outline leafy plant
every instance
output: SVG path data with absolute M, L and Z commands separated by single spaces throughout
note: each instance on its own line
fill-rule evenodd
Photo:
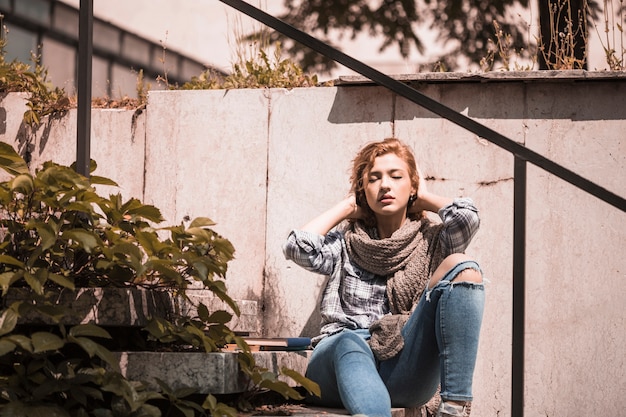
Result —
M 73 291 L 79 287 L 136 287 L 169 292 L 174 296 L 186 297 L 186 289 L 193 284 L 200 284 L 226 303 L 233 312 L 220 311 L 212 312 L 201 302 L 197 307 L 197 317 L 179 316 L 169 321 L 156 316 L 145 329 L 146 339 L 160 349 L 190 349 L 209 352 L 219 351 L 226 343 L 246 344 L 227 325 L 234 314 L 239 314 L 238 306 L 228 294 L 224 278 L 234 250 L 230 242 L 209 228 L 215 223 L 206 218 L 193 219 L 188 226 L 156 227 L 163 220 L 159 209 L 133 199 L 123 202 L 119 194 L 102 197 L 95 190 L 94 185 L 115 185 L 115 181 L 94 175 L 86 178 L 71 168 L 47 161 L 33 176 L 22 158 L 7 144 L 0 141 L 0 167 L 11 177 L 0 184 L 0 285 L 3 305 L 0 311 L 0 416 L 126 416 L 130 417 L 172 415 L 230 415 L 230 408 L 209 395 L 201 405 L 187 398 L 193 389 L 172 390 L 161 380 L 158 392 L 141 382 L 129 380 L 122 376 L 115 356 L 107 346 L 111 343 L 111 332 L 91 323 L 66 327 L 61 320 L 71 313 L 68 307 L 54 302 L 60 290 Z M 255 364 L 248 347 L 238 355 L 246 373 L 260 388 L 278 391 L 287 398 L 301 398 L 300 394 L 285 383 L 267 383 L 270 374 Z M 38 325 L 23 325 L 19 320 L 34 313 L 45 319 Z M 309 391 L 320 393 L 311 382 L 287 369 L 285 374 L 310 386 Z M 8 293 L 16 289 L 27 292 L 28 297 L 9 302 Z M 91 173 L 97 168 L 92 161 Z M 158 234 L 169 233 L 169 239 Z
M 6 62 L 6 42 L 6 30 L 0 36 L 0 91 L 7 92 L 26 92 L 30 93 L 27 103 L 28 109 L 24 114 L 24 121 L 33 128 L 40 124 L 44 116 L 63 113 L 71 107 L 70 99 L 62 88 L 55 87 L 47 80 L 48 74 L 47 69 L 39 64 L 40 58 L 32 53 L 31 59 L 35 67 L 31 70 L 31 65 L 15 60 Z M 3 18 L 0 14 L 0 26 Z
M 181 226 L 162 228 L 171 232 L 172 238 L 162 242 L 152 224 L 162 222 L 160 211 L 133 198 L 123 203 L 119 194 L 105 198 L 98 195 L 91 184 L 117 185 L 112 181 L 95 175 L 88 179 L 69 168 L 48 161 L 34 176 L 28 173 L 26 165 L 9 145 L 2 143 L 0 149 L 4 158 L 14 162 L 10 170 L 17 174 L 14 178 L 0 184 L 0 209 L 2 213 L 0 224 L 7 232 L 0 248 L 0 259 L 5 263 L 0 273 L 0 286 L 4 289 L 22 279 L 36 294 L 42 294 L 46 284 L 53 283 L 72 290 L 76 287 L 111 286 L 176 287 L 183 290 L 192 282 L 201 282 L 234 308 L 234 302 L 226 295 L 224 282 L 214 280 L 215 276 L 223 278 L 234 250 L 229 242 L 208 228 L 214 224 L 207 218 L 194 219 L 188 228 Z M 96 165 L 92 163 L 92 172 Z
M 274 52 L 270 57 L 265 49 L 259 49 L 258 55 L 244 59 L 240 59 L 238 63 L 233 64 L 232 73 L 225 77 L 219 77 L 210 70 L 205 71 L 201 75 L 182 85 L 181 89 L 223 89 L 258 88 L 288 88 L 317 86 L 317 76 L 305 74 L 300 66 L 290 59 L 281 59 L 280 44 L 276 44 Z
M 321 393 L 318 385 L 291 369 L 283 367 L 278 375 L 265 368 L 258 366 L 250 348 L 242 337 L 238 336 L 225 325 L 231 320 L 232 316 L 224 311 L 218 311 L 211 314 L 205 305 L 200 303 L 197 310 L 199 315 L 193 319 L 187 317 L 171 322 L 159 318 L 153 319 L 146 329 L 153 340 L 185 346 L 191 349 L 202 349 L 207 352 L 218 351 L 228 343 L 235 344 L 239 347 L 238 362 L 243 373 L 248 377 L 249 387 L 239 401 L 239 409 L 250 409 L 249 398 L 271 390 L 281 395 L 286 399 L 302 400 L 304 397 L 295 389 L 278 377 L 282 375 L 293 380 L 305 389 L 309 393 L 320 397 Z M 205 400 L 205 404 L 209 404 L 214 407 L 210 394 Z

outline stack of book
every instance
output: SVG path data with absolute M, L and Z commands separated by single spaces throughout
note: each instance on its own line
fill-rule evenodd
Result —
M 276 338 L 250 337 L 243 337 L 250 348 L 251 351 L 294 351 L 310 349 L 311 347 L 311 338 L 305 337 L 280 337 Z M 229 344 L 222 350 L 227 351 L 237 351 L 241 349 L 235 344 Z

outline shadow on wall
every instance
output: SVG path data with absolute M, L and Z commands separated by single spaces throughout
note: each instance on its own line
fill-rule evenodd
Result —
M 626 104 L 625 83 L 595 81 L 582 83 L 574 81 L 548 82 L 537 82 L 533 83 L 509 81 L 505 82 L 471 83 L 467 82 L 428 84 L 411 82 L 411 86 L 424 95 L 472 118 L 481 119 L 544 119 L 582 121 L 593 120 L 623 120 Z M 329 122 L 337 124 L 348 123 L 381 123 L 399 120 L 430 119 L 440 117 L 428 110 L 401 97 L 381 86 L 372 85 L 367 88 L 360 86 L 339 86 L 328 118 Z M 370 91 L 364 92 L 370 88 L 378 89 L 374 95 Z M 563 88 L 563 83 L 569 84 L 571 88 Z M 565 107 L 558 103 L 573 103 Z M 354 111 L 355 102 L 359 111 Z

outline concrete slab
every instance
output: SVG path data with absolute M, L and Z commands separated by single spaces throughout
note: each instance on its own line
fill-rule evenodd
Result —
M 128 378 L 134 380 L 145 381 L 150 387 L 157 388 L 155 377 L 163 380 L 173 389 L 185 387 L 194 387 L 202 394 L 230 394 L 244 392 L 249 388 L 247 380 L 240 371 L 236 353 L 232 352 L 119 352 L 115 354 L 119 361 L 122 374 Z M 311 351 L 292 352 L 275 351 L 271 352 L 252 352 L 257 365 L 275 373 L 279 372 L 281 368 L 285 367 L 304 374 Z M 292 380 L 284 379 L 287 383 Z
M 347 410 L 343 409 L 320 407 L 301 405 L 286 405 L 266 410 L 262 410 L 262 414 L 258 412 L 251 414 L 240 414 L 241 417 L 256 415 L 263 415 L 265 417 L 275 417 L 288 415 L 302 417 L 342 417 L 348 415 L 350 415 Z M 391 413 L 392 417 L 422 417 L 422 415 L 418 409 L 393 408 Z M 272 411 L 276 411 L 273 415 Z

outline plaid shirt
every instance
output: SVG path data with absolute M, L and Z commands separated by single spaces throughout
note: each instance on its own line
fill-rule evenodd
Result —
M 386 278 L 361 269 L 349 259 L 343 232 L 341 225 L 323 236 L 300 230 L 292 230 L 283 248 L 284 256 L 309 271 L 328 276 L 328 281 L 324 290 L 320 309 L 322 318 L 321 336 L 313 340 L 317 341 L 327 335 L 333 334 L 343 329 L 367 329 L 374 322 L 389 313 L 386 291 Z M 470 198 L 459 198 L 438 212 L 444 226 L 440 235 L 441 242 L 447 254 L 464 252 L 478 229 L 480 223 L 477 209 Z

